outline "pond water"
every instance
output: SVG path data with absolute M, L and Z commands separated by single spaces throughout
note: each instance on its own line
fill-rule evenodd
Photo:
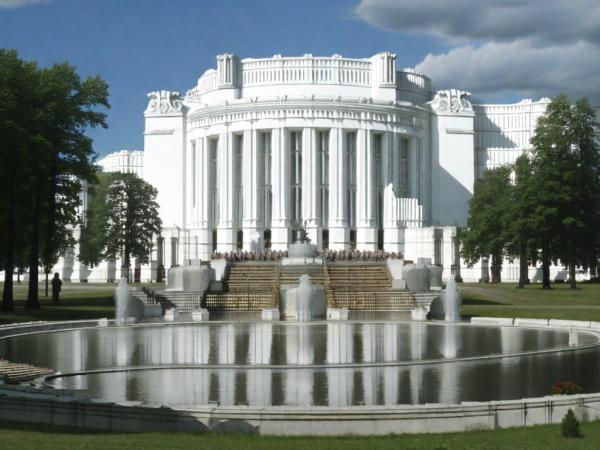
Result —
M 577 382 L 588 392 L 600 392 L 600 350 L 596 334 L 585 332 L 571 333 L 567 330 L 413 322 L 358 321 L 340 322 L 246 322 L 181 323 L 82 329 L 21 335 L 0 339 L 0 358 L 51 368 L 61 372 L 61 376 L 49 378 L 48 382 L 56 387 L 87 390 L 91 397 L 114 401 L 138 401 L 148 404 L 204 405 L 208 404 L 264 406 L 276 405 L 309 406 L 391 405 L 515 399 L 549 394 L 553 383 L 565 380 Z

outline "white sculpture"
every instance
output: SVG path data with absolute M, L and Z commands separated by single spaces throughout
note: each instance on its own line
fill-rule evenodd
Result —
M 451 112 L 455 113 L 462 112 L 472 112 L 473 110 L 471 102 L 467 99 L 472 95 L 469 92 L 456 89 L 450 89 L 448 90 L 438 90 L 434 98 L 431 102 L 428 102 L 433 110 L 437 112 Z
M 179 92 L 175 91 L 162 90 L 148 93 L 149 102 L 147 107 L 145 113 L 156 114 L 163 114 L 182 113 L 182 101 Z

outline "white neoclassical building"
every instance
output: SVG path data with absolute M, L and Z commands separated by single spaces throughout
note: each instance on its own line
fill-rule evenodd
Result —
M 286 249 L 298 228 L 304 225 L 311 240 L 322 248 L 401 251 L 406 259 L 430 258 L 450 272 L 451 266 L 460 264 L 455 238 L 456 226 L 465 225 L 475 179 L 487 168 L 512 162 L 527 149 L 538 117 L 545 112 L 549 99 L 498 105 L 471 105 L 468 92 L 454 89 L 436 90 L 426 75 L 397 67 L 395 54 L 383 52 L 368 58 L 318 57 L 309 54 L 299 57 L 241 58 L 229 53 L 216 56 L 216 68 L 205 71 L 186 95 L 164 90 L 148 93 L 149 102 L 145 112 L 144 152 L 119 151 L 99 161 L 106 170 L 134 170 L 158 189 L 158 201 L 164 229 L 149 267 L 140 269 L 143 279 L 153 278 L 157 266 L 167 267 L 196 259 L 209 259 L 212 253 L 256 248 Z M 462 271 L 463 278 L 477 280 L 482 275 L 478 267 Z M 82 267 L 89 279 L 103 278 L 102 269 L 95 269 L 97 275 Z M 506 267 L 504 279 L 516 278 L 517 268 Z

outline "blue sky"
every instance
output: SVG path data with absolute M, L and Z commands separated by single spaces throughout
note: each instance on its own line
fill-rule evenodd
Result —
M 109 83 L 111 108 L 108 113 L 108 130 L 93 131 L 96 152 L 101 155 L 120 149 L 141 149 L 143 142 L 143 111 L 147 103 L 146 92 L 159 89 L 179 90 L 183 93 L 194 85 L 203 71 L 215 66 L 215 55 L 226 51 L 233 52 L 242 57 L 265 57 L 278 53 L 289 55 L 340 53 L 345 56 L 366 57 L 383 50 L 397 52 L 398 67 L 416 66 L 432 77 L 438 87 L 465 87 L 483 100 L 511 100 L 524 95 L 540 95 L 539 83 L 515 69 L 503 76 L 497 76 L 498 68 L 490 68 L 489 58 L 499 51 L 513 55 L 524 49 L 536 51 L 561 48 L 546 36 L 527 47 L 523 43 L 538 39 L 536 34 L 525 36 L 515 32 L 506 36 L 507 25 L 497 24 L 495 28 L 477 27 L 463 15 L 465 33 L 453 31 L 456 10 L 436 12 L 423 0 L 422 8 L 404 0 L 310 0 L 304 1 L 282 0 L 196 0 L 0 0 L 0 47 L 17 49 L 21 57 L 47 65 L 65 60 L 76 66 L 82 75 L 101 75 Z M 595 45 L 597 36 L 591 32 L 591 38 L 573 40 L 569 45 Z M 542 86 L 542 94 L 554 95 L 561 86 L 555 87 Z M 475 86 L 439 86 L 438 79 L 443 84 L 466 83 L 465 79 Z M 403 22 L 408 13 L 412 14 L 411 22 Z M 478 78 L 476 69 L 481 70 L 482 76 Z M 463 62 L 471 65 L 466 71 Z M 526 54 L 528 60 L 536 55 Z

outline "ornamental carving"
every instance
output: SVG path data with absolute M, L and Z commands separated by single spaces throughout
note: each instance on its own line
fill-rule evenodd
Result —
M 471 94 L 466 91 L 455 89 L 448 90 L 438 90 L 433 100 L 429 103 L 434 111 L 439 112 L 450 112 L 454 113 L 463 112 L 472 112 L 473 110 L 472 105 L 468 98 Z
M 145 112 L 151 114 L 163 114 L 182 113 L 182 100 L 179 93 L 180 92 L 162 90 L 148 93 L 149 102 Z

